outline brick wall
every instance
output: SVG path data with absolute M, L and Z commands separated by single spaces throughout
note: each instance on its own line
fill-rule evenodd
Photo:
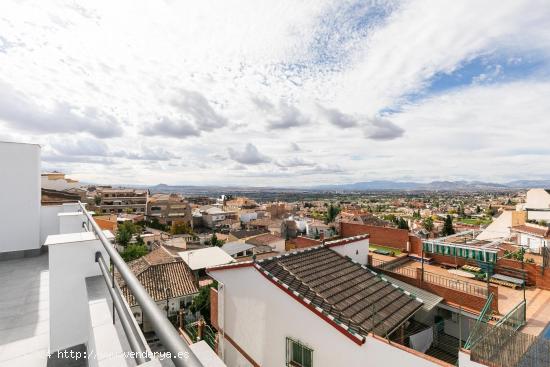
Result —
M 444 301 L 457 306 L 461 306 L 466 309 L 477 311 L 479 312 L 484 306 L 486 302 L 486 298 L 457 290 L 458 289 L 444 287 L 444 286 L 426 282 L 421 282 L 421 268 L 416 268 L 416 277 L 412 278 L 404 275 L 380 269 L 375 269 L 375 271 L 389 276 L 425 290 L 440 296 L 443 297 Z M 490 291 L 496 294 L 490 307 L 498 314 L 498 287 L 490 284 Z
M 401 250 L 406 250 L 409 239 L 409 233 L 407 230 L 384 227 L 374 226 L 352 223 L 348 223 L 340 222 L 340 235 L 345 238 L 362 234 L 370 234 L 370 243 L 372 244 L 390 247 Z
M 210 313 L 211 325 L 217 330 L 219 330 L 218 323 L 218 290 L 212 287 L 210 289 Z
M 544 274 L 542 274 L 542 267 L 536 264 L 528 263 L 524 263 L 524 270 L 527 271 L 527 285 L 534 285 L 539 288 L 547 290 L 550 290 L 550 268 L 545 269 Z M 520 261 L 509 259 L 499 259 L 497 265 L 496 271 L 498 272 L 499 268 L 498 265 L 500 265 L 517 269 L 522 269 L 522 265 Z
M 423 243 L 422 239 L 414 235 L 409 235 L 410 250 L 409 252 L 416 255 L 421 256 L 422 254 L 422 249 Z

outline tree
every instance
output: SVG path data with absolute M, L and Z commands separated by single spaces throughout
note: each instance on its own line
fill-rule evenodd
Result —
M 121 257 L 127 262 L 137 259 L 147 254 L 148 250 L 146 246 L 142 244 L 141 245 L 136 243 L 137 244 L 132 244 L 127 246 L 121 254 Z
M 461 203 L 458 208 L 457 212 L 460 217 L 463 217 L 465 214 L 464 207 L 462 203 Z
M 101 197 L 102 196 L 96 195 L 94 197 L 94 202 L 96 206 L 99 206 L 100 205 L 102 200 Z
M 451 235 L 455 233 L 453 226 L 452 217 L 449 215 L 448 214 L 445 220 L 441 233 L 442 236 L 447 236 Z
M 224 243 L 224 241 L 218 239 L 216 234 L 215 231 L 210 239 L 210 240 L 205 242 L 206 244 L 215 247 L 219 247 L 223 245 Z
M 433 230 L 434 226 L 433 219 L 430 217 L 428 217 L 424 219 L 422 223 L 423 228 L 429 232 L 430 232 Z
M 497 213 L 497 209 L 493 208 L 490 204 L 486 211 L 486 214 L 491 217 L 492 217 Z
M 408 230 L 409 228 L 407 221 L 400 217 L 398 221 L 398 228 L 400 229 L 404 229 Z
M 201 288 L 198 294 L 193 299 L 192 304 L 190 308 L 191 312 L 195 313 L 198 312 L 202 315 L 207 323 L 210 324 L 210 288 L 217 288 L 217 282 L 215 281 L 207 286 Z
M 328 207 L 326 219 L 326 223 L 329 223 L 334 221 L 336 217 L 339 213 L 341 209 L 337 206 L 333 206 L 331 203 L 329 207 Z
M 134 224 L 130 221 L 126 221 L 118 226 L 117 231 L 116 238 L 116 242 L 122 246 L 127 246 L 131 239 L 134 234 L 141 232 L 139 227 Z
M 192 230 L 187 223 L 181 222 L 179 223 L 174 223 L 171 228 L 169 232 L 173 235 L 184 234 L 193 234 Z

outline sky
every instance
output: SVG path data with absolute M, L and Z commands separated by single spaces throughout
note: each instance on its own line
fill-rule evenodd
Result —
M 287 0 L 161 1 L 16 1 L 0 1 L 0 141 L 39 143 L 42 147 L 42 170 L 59 170 L 85 182 L 123 184 L 306 186 L 386 179 L 399 181 L 474 180 L 501 182 L 518 179 L 550 179 L 550 2 L 546 0 L 306 1 Z

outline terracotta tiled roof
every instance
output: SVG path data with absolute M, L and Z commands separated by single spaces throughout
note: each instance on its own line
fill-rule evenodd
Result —
M 550 235 L 550 231 L 549 228 L 542 228 L 525 225 L 518 225 L 520 226 L 516 226 L 512 227 L 512 230 L 515 231 L 526 233 L 534 235 L 541 237 L 546 237 Z
M 319 247 L 283 255 L 268 259 L 261 260 L 256 263 L 261 271 L 265 271 L 267 276 L 279 283 L 292 294 L 300 295 L 305 301 L 345 326 L 349 331 L 363 335 L 374 329 L 375 334 L 384 336 L 409 318 L 422 306 L 421 302 L 402 290 L 363 266 L 353 262 L 327 247 Z
M 159 301 L 165 299 L 167 295 L 165 291 L 165 287 L 170 289 L 168 296 L 172 298 L 195 294 L 199 291 L 192 273 L 184 261 L 175 262 L 153 265 L 150 266 L 139 274 L 137 276 L 140 282 L 154 300 Z M 122 292 L 130 306 L 136 305 L 136 301 L 127 286 L 121 287 Z
M 251 237 L 266 233 L 266 230 L 262 229 L 258 229 L 256 230 L 241 230 L 231 231 L 230 234 L 235 237 L 235 238 L 240 239 Z
M 128 266 L 133 273 L 137 276 L 148 269 L 150 267 L 155 265 L 183 261 L 178 255 L 172 255 L 168 250 L 161 246 L 155 249 L 146 255 L 135 260 L 128 262 Z M 123 279 L 117 271 L 115 271 L 115 279 L 118 285 L 122 288 L 125 284 Z
M 257 246 L 268 245 L 275 242 L 282 240 L 280 237 L 273 235 L 269 233 L 267 233 L 249 239 L 245 241 L 246 243 Z

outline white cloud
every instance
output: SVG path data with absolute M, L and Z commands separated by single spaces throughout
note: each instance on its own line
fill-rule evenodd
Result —
M 238 150 L 233 148 L 228 148 L 229 157 L 233 160 L 242 164 L 253 165 L 271 162 L 271 158 L 259 152 L 255 145 L 248 143 L 245 147 L 243 151 Z
M 1 6 L 10 17 L 0 19 L 0 137 L 43 144 L 47 167 L 59 167 L 87 181 L 193 183 L 301 184 L 401 177 L 434 178 L 466 177 L 485 178 L 534 174 L 529 170 L 549 171 L 547 160 L 541 159 L 520 165 L 518 155 L 534 157 L 548 140 L 546 101 L 550 76 L 550 5 L 545 0 L 479 1 L 428 0 L 373 2 L 345 1 L 237 1 L 189 3 L 123 0 L 118 2 L 96 1 L 76 6 L 70 1 L 6 1 Z M 483 56 L 494 59 L 490 66 L 473 77 L 474 85 L 465 84 L 442 91 L 428 89 L 437 75 L 460 75 L 463 66 Z M 520 68 L 534 58 L 534 71 L 522 76 Z M 214 174 L 228 168 L 229 158 L 237 163 L 227 175 Z M 507 74 L 512 66 L 519 74 Z

